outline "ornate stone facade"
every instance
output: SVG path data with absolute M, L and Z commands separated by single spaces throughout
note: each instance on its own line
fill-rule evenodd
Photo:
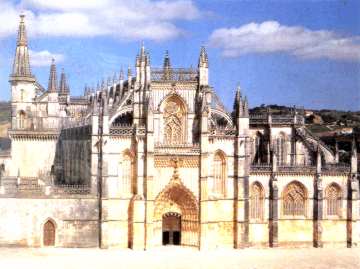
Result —
M 22 15 L 20 25 L 13 72 L 10 77 L 12 97 L 11 155 L 1 154 L 0 203 L 0 245 L 35 246 L 90 247 L 147 249 L 165 244 L 175 244 L 200 248 L 241 248 L 251 246 L 298 246 L 305 245 L 319 247 L 328 244 L 355 246 L 360 243 L 359 188 L 355 141 L 353 147 L 351 165 L 340 164 L 336 154 L 306 129 L 303 116 L 295 111 L 286 115 L 267 113 L 259 115 L 249 114 L 248 101 L 237 88 L 233 113 L 228 113 L 208 81 L 209 63 L 205 48 L 201 49 L 197 68 L 173 68 L 166 53 L 163 69 L 150 67 L 150 57 L 143 46 L 136 58 L 135 75 L 128 69 L 127 80 L 120 72 L 120 77 L 101 84 L 96 90 L 86 89 L 84 96 L 72 97 L 63 71 L 58 85 L 55 62 L 51 64 L 48 90 L 44 89 L 31 73 L 24 19 Z

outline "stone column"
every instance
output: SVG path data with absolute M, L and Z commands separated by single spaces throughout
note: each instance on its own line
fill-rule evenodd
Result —
M 321 155 L 321 151 L 319 146 L 318 144 L 316 163 L 316 173 L 314 183 L 313 216 L 313 243 L 314 247 L 318 247 L 318 248 L 323 246 L 322 239 L 322 230 L 323 208 L 323 191 L 321 175 L 322 165 Z
M 278 210 L 278 203 L 279 197 L 278 192 L 277 171 L 277 159 L 276 154 L 273 150 L 272 155 L 272 172 L 270 180 L 270 188 L 269 215 L 269 243 L 270 247 L 278 247 L 278 221 L 279 217 Z
M 201 114 L 200 123 L 201 136 L 200 137 L 200 167 L 199 190 L 199 224 L 199 249 L 203 249 L 211 247 L 209 244 L 210 238 L 211 236 L 208 231 L 208 224 L 207 220 L 208 216 L 208 194 L 209 168 L 210 164 L 209 155 L 209 143 L 208 120 L 208 113 L 205 109 Z
M 135 140 L 136 164 L 136 187 L 135 194 L 131 202 L 133 203 L 132 222 L 132 249 L 143 250 L 145 249 L 145 239 L 146 235 L 145 226 L 146 213 L 145 208 L 144 185 L 144 174 L 145 166 L 144 162 L 145 158 L 144 152 L 145 140 L 144 136 L 138 134 L 139 130 L 135 127 Z
M 357 174 L 353 174 L 349 177 L 348 184 L 348 193 L 347 216 L 347 246 L 349 248 L 358 246 L 360 243 L 360 229 L 359 224 L 360 226 L 359 215 L 359 182 L 357 178 Z
M 314 198 L 313 219 L 313 243 L 314 247 L 319 248 L 323 247 L 322 236 L 322 230 L 323 208 L 323 190 L 322 183 L 321 174 L 318 173 L 315 177 L 314 186 Z
M 146 141 L 146 150 L 145 154 L 146 158 L 145 163 L 145 188 L 144 186 L 145 204 L 146 215 L 145 224 L 145 248 L 147 249 L 152 247 L 155 243 L 153 237 L 153 224 L 154 204 L 155 196 L 153 190 L 155 168 L 154 157 L 154 124 L 153 113 L 151 105 L 152 100 L 150 98 L 148 106 L 147 118 Z
M 355 137 L 354 135 L 352 143 L 351 164 L 351 169 L 348 181 L 348 194 L 347 217 L 347 246 L 352 247 L 356 246 L 360 244 L 360 229 L 359 224 L 360 226 L 359 215 L 359 189 L 358 168 L 357 147 Z

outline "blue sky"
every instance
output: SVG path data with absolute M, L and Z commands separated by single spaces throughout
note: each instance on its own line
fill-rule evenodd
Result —
M 303 106 L 307 108 L 325 108 L 347 110 L 360 110 L 360 1 L 337 0 L 331 1 L 236 1 L 227 0 L 189 1 L 185 0 L 171 1 L 161 1 L 139 0 L 134 1 L 110 0 L 51 0 L 24 0 L 18 1 L 0 0 L 0 100 L 7 100 L 11 97 L 8 81 L 15 49 L 18 13 L 25 12 L 30 45 L 32 53 L 32 70 L 40 83 L 46 87 L 48 78 L 50 60 L 53 56 L 57 61 L 58 72 L 63 67 L 69 78 L 72 95 L 81 95 L 85 84 L 91 86 L 130 65 L 134 68 L 135 57 L 143 40 L 150 53 L 152 66 L 162 66 L 164 51 L 169 50 L 172 65 L 177 67 L 196 66 L 201 45 L 205 45 L 209 54 L 210 82 L 227 107 L 231 108 L 235 89 L 238 84 L 247 96 L 252 107 L 262 104 L 274 104 Z

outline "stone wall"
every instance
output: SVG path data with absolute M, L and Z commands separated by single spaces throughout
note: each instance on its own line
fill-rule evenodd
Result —
M 56 230 L 55 247 L 97 247 L 99 238 L 98 235 L 98 204 L 97 199 L 77 199 L 73 198 L 63 199 L 31 199 L 9 198 L 2 198 L 0 201 L 0 246 L 14 246 L 41 247 L 43 244 L 43 225 L 47 220 L 51 220 L 55 224 Z

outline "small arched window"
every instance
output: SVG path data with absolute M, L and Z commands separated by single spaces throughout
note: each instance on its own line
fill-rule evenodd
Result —
M 24 111 L 20 111 L 19 114 L 19 127 L 20 129 L 24 129 L 25 127 L 25 121 L 26 115 Z
M 283 215 L 286 216 L 305 216 L 306 214 L 306 190 L 304 186 L 299 182 L 293 182 L 289 184 L 288 184 L 285 189 L 283 195 Z
M 43 229 L 43 245 L 46 246 L 55 246 L 55 241 L 56 231 L 55 224 L 50 220 L 49 220 L 44 224 Z
M 251 185 L 250 194 L 250 218 L 256 220 L 263 220 L 264 210 L 264 191 L 262 185 L 258 182 L 256 182 Z
M 134 163 L 132 155 L 128 152 L 126 152 L 123 156 L 123 158 L 122 163 L 120 168 L 121 170 L 121 183 L 122 181 L 121 188 L 121 192 L 128 194 L 134 193 L 135 188 L 134 183 Z
M 341 212 L 341 189 L 337 184 L 333 183 L 327 187 L 325 192 L 326 200 L 326 208 L 327 208 L 326 212 L 328 216 L 340 216 Z
M 213 193 L 221 195 L 221 196 L 225 196 L 226 188 L 226 158 L 224 153 L 220 152 L 216 152 L 214 156 L 213 165 L 213 172 L 214 180 L 213 189 Z

